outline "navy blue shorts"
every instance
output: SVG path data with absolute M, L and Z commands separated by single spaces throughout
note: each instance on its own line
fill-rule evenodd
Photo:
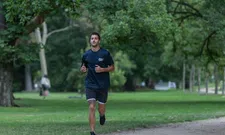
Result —
M 94 100 L 98 101 L 100 104 L 105 104 L 107 102 L 108 94 L 108 90 L 96 90 L 86 89 L 86 97 L 87 101 Z

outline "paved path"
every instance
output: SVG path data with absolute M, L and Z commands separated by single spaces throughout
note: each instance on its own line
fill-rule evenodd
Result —
M 179 123 L 164 125 L 162 125 L 158 127 L 147 129 L 136 129 L 138 130 L 120 132 L 108 134 L 109 135 L 225 135 L 225 117 L 220 118 L 216 119 L 203 120 L 191 122 Z

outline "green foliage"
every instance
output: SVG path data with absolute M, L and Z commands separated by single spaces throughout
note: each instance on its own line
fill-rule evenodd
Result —
M 1 63 L 9 63 L 14 62 L 22 65 L 23 64 L 30 63 L 34 61 L 38 60 L 38 56 L 39 46 L 36 44 L 25 45 L 9 46 L 6 44 L 4 44 L 4 41 L 0 40 L 0 59 Z
M 149 69 L 145 67 L 154 60 L 158 62 L 158 58 L 162 52 L 163 48 L 162 47 L 164 41 L 169 32 L 172 27 L 171 23 L 172 19 L 170 15 L 167 14 L 165 2 L 164 0 L 155 1 L 153 0 L 146 1 L 132 0 L 126 1 L 120 0 L 118 1 L 101 1 L 101 5 L 97 2 L 93 3 L 88 3 L 87 7 L 89 11 L 96 23 L 98 23 L 101 29 L 102 37 L 102 44 L 111 50 L 121 50 L 127 53 L 130 59 L 132 59 L 137 67 L 132 69 L 133 75 L 142 77 L 147 76 L 146 72 L 151 72 L 147 75 L 156 70 L 158 70 L 156 66 L 161 63 L 155 63 L 151 65 L 155 65 Z M 110 10 L 104 10 L 108 8 Z
M 68 74 L 66 79 L 70 86 L 71 84 L 73 89 L 74 88 L 76 91 L 80 92 L 83 92 L 83 94 L 85 89 L 84 86 L 85 74 L 80 72 L 80 68 L 74 68 L 76 69 L 72 69 Z
M 4 2 L 3 5 L 4 6 L 6 15 L 5 14 L 6 21 L 13 24 L 17 26 L 19 25 L 24 26 L 28 23 L 38 15 L 40 15 L 48 13 L 53 11 L 54 10 L 64 9 L 64 11 L 74 15 L 76 14 L 78 9 L 77 9 L 80 5 L 80 0 L 72 0 L 74 1 L 68 0 L 54 0 L 56 1 L 42 0 L 43 1 L 37 0 L 28 1 L 20 0 L 15 1 L 13 0 L 8 0 Z
M 213 66 L 215 62 L 219 65 L 224 66 L 224 24 L 225 15 L 220 11 L 223 11 L 225 2 L 223 1 L 213 1 L 209 0 L 203 1 L 198 0 L 192 1 L 193 0 L 187 1 L 172 1 L 168 5 L 168 11 L 173 15 L 174 19 L 177 24 L 174 28 L 171 34 L 167 38 L 167 42 L 165 42 L 164 50 L 162 58 L 164 64 L 177 69 L 178 72 L 181 69 L 184 62 L 187 64 L 194 64 L 200 67 L 206 68 L 207 72 L 213 72 L 211 68 L 209 68 L 211 63 Z
M 223 66 L 225 65 L 224 60 L 224 44 L 225 32 L 224 34 L 225 28 L 224 29 L 225 23 L 225 17 L 223 12 L 225 3 L 224 1 L 214 1 L 206 0 L 206 1 L 203 7 L 202 6 L 202 11 L 204 11 L 204 18 L 202 21 L 202 23 L 206 29 L 205 30 L 208 34 L 206 37 L 208 44 L 206 51 L 207 52 L 209 61 L 213 61 L 217 63 L 219 65 Z
M 120 51 L 118 52 L 117 52 L 113 58 L 114 60 L 115 71 L 111 73 L 110 74 L 111 86 L 111 90 L 114 91 L 120 91 L 122 87 L 125 83 L 126 82 L 126 78 L 125 75 L 128 74 L 132 74 L 132 70 L 136 68 L 136 66 L 133 61 L 130 60 L 127 54 L 121 51 Z
M 27 63 L 35 59 L 31 52 L 35 52 L 35 47 L 30 46 L 25 48 L 25 45 L 14 46 L 17 40 L 23 38 L 28 38 L 26 33 L 27 27 L 36 16 L 48 15 L 50 17 L 46 19 L 50 31 L 67 26 L 71 24 L 71 16 L 83 15 L 77 23 L 80 28 L 75 28 L 60 34 L 55 34 L 48 39 L 47 43 L 50 49 L 47 53 L 48 65 L 50 69 L 49 73 L 52 79 L 53 86 L 56 90 L 61 91 L 65 88 L 69 90 L 79 89 L 83 86 L 80 83 L 82 79 L 78 72 L 81 54 L 81 50 L 87 48 L 87 32 L 89 36 L 90 31 L 95 30 L 100 31 L 102 38 L 101 45 L 109 50 L 117 57 L 126 60 L 121 61 L 116 58 L 115 61 L 116 71 L 111 74 L 113 87 L 121 87 L 128 78 L 126 77 L 139 77 L 141 81 L 149 78 L 157 80 L 161 78 L 179 80 L 183 62 L 187 64 L 195 64 L 199 66 L 209 67 L 214 61 L 221 66 L 225 66 L 224 51 L 225 19 L 224 12 L 225 4 L 224 0 L 218 1 L 207 0 L 203 1 L 199 0 L 173 1 L 157 0 L 118 0 L 114 1 L 104 0 L 88 0 L 84 1 L 78 0 L 57 0 L 53 1 L 45 0 L 42 1 L 38 0 L 29 1 L 19 0 L 8 0 L 4 2 L 5 17 L 7 24 L 7 30 L 1 31 L 0 48 L 0 58 L 1 62 L 9 63 L 16 60 L 20 63 Z M 82 3 L 82 11 L 78 8 Z M 121 50 L 124 53 L 117 53 Z M 121 54 L 126 53 L 126 56 Z M 130 59 L 133 62 L 129 63 Z M 63 15 L 63 17 L 58 16 Z
M 115 9 L 115 14 L 112 15 L 107 17 L 107 15 L 102 28 L 103 30 L 103 36 L 108 43 L 119 43 L 131 45 L 139 45 L 139 48 L 145 42 L 150 42 L 148 43 L 154 42 L 154 36 L 156 35 L 158 39 L 162 38 L 164 37 L 162 36 L 167 34 L 167 30 L 169 30 L 170 20 L 170 18 L 166 12 L 164 2 L 162 1 L 147 1 L 143 2 L 143 1 L 132 0 L 128 2 L 126 2 L 127 6 L 127 8 Z M 126 42 L 124 42 L 124 39 L 126 39 Z M 111 18 L 107 20 L 106 21 L 107 18 Z M 131 48 L 134 46 L 130 46 Z
M 39 24 L 32 24 L 32 21 L 39 16 L 44 16 L 54 11 L 55 12 L 64 9 L 64 11 L 71 15 L 77 16 L 77 12 L 79 5 L 80 7 L 80 0 L 73 0 L 72 2 L 69 0 L 59 0 L 53 1 L 45 0 L 39 1 L 41 0 L 34 0 L 30 1 L 18 0 L 17 1 L 13 0 L 8 0 L 3 2 L 4 3 L 0 5 L 3 6 L 4 11 L 0 11 L 3 14 L 6 21 L 6 24 L 2 24 L 7 26 L 6 29 L 0 31 L 1 41 L 0 39 L 1 55 L 0 57 L 1 63 L 9 63 L 16 59 L 21 59 L 21 61 L 25 63 L 30 62 L 34 59 L 35 59 L 32 55 L 33 50 L 37 47 L 32 48 L 30 45 L 29 47 L 19 46 L 19 49 L 16 45 L 15 47 L 17 41 L 20 40 L 25 37 L 27 38 L 29 37 L 27 32 L 30 32 L 34 30 L 35 26 L 41 25 Z M 33 29 L 28 28 L 29 25 L 34 25 Z
M 5 61 L 5 63 L 11 63 L 9 62 L 13 61 L 13 57 L 11 57 L 14 52 L 16 51 L 15 47 L 11 46 L 7 46 L 4 42 L 5 41 L 0 40 L 0 49 L 1 47 L 0 51 L 1 55 L 0 54 L 0 59 L 1 61 Z
M 81 50 L 83 50 L 87 47 L 86 38 L 84 32 L 81 27 L 74 27 L 69 30 L 58 33 L 57 33 L 48 38 L 47 46 L 49 47 L 49 51 L 46 53 L 49 71 L 49 76 L 51 76 L 51 80 L 52 86 L 56 91 L 64 91 L 62 90 L 72 91 L 83 90 L 81 86 L 84 84 L 80 81 L 83 79 L 79 72 L 82 53 L 81 54 Z M 61 28 L 64 24 L 66 28 L 66 26 L 68 22 L 62 22 L 54 21 L 54 19 L 50 20 L 49 21 L 50 29 L 57 29 L 57 28 L 61 22 Z M 65 16 L 58 16 L 59 21 L 60 20 L 64 18 L 65 21 Z M 75 23 L 80 26 L 79 21 Z
M 30 21 L 31 21 L 31 19 L 40 13 L 47 10 L 47 11 L 51 9 L 52 7 L 49 6 L 50 2 L 47 0 L 40 1 L 36 0 L 32 1 L 16 0 L 18 1 L 10 0 L 8 0 L 3 3 L 5 8 L 5 14 L 6 12 L 5 18 L 6 16 L 6 21 L 11 23 L 14 24 L 18 23 L 19 25 L 23 26 Z
M 180 80 L 179 74 L 181 74 L 182 65 L 184 61 L 188 64 L 195 64 L 202 67 L 211 61 L 215 61 L 224 66 L 224 30 L 224 16 L 223 12 L 225 1 L 213 1 L 209 0 L 203 1 L 198 0 L 178 1 L 145 1 L 131 0 L 125 1 L 121 0 L 117 1 L 103 1 L 99 4 L 97 0 L 93 3 L 88 3 L 87 7 L 90 13 L 96 22 L 98 24 L 102 34 L 104 46 L 106 46 L 112 50 L 122 50 L 127 52 L 129 57 L 134 60 L 137 68 L 132 71 L 137 76 L 144 78 L 148 78 L 157 79 L 166 77 L 164 71 L 169 72 L 175 72 L 173 77 L 179 77 L 175 79 Z M 215 34 L 209 37 L 215 30 Z M 166 79 L 172 78 L 168 76 Z
M 125 71 L 125 74 L 132 74 L 132 70 L 136 68 L 136 64 L 135 66 L 134 61 L 132 61 L 126 53 L 122 51 L 117 51 L 119 52 L 116 52 L 114 57 L 113 58 L 115 62 L 115 66 L 117 67 L 116 70 L 117 68 L 122 70 Z
M 26 64 L 31 63 L 35 61 L 39 61 L 39 54 L 40 46 L 37 44 L 30 44 L 26 45 L 18 45 L 17 57 L 13 60 L 17 60 L 21 62 L 21 64 Z
M 112 73 L 110 73 L 110 78 L 111 82 L 110 82 L 111 84 L 110 91 L 120 91 L 122 90 L 122 86 L 124 85 L 126 81 L 126 77 L 124 76 L 125 72 L 124 71 L 120 69 L 116 69 L 116 71 Z

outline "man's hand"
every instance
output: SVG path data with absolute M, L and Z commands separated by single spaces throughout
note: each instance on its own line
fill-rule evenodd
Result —
M 85 73 L 86 71 L 87 73 L 87 69 L 86 66 L 82 65 L 84 66 L 81 66 L 80 71 Z
M 95 69 L 96 73 L 98 73 L 105 72 L 102 70 L 105 70 L 98 65 L 95 65 Z

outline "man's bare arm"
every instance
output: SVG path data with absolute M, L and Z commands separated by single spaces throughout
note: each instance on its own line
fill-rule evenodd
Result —
M 81 72 L 86 73 L 87 71 L 87 69 L 83 64 L 80 69 Z
M 115 69 L 114 65 L 111 65 L 106 68 L 102 68 L 98 65 L 96 65 L 95 70 L 97 73 L 106 72 L 111 72 L 115 70 Z

